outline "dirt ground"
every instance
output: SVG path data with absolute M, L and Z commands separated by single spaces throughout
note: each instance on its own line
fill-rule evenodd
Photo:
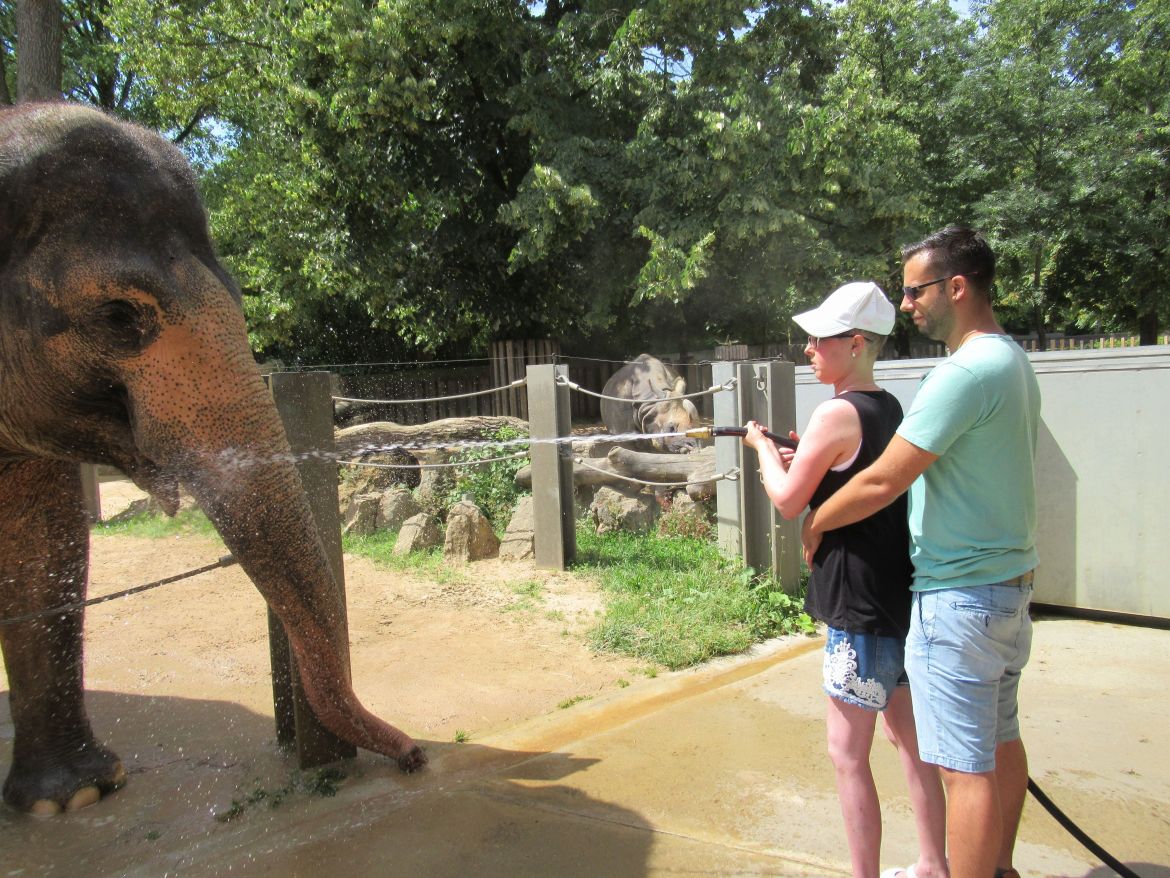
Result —
M 192 830 L 259 790 L 271 792 L 289 784 L 293 763 L 275 748 L 265 603 L 240 569 L 232 566 L 87 610 L 85 666 L 88 708 L 97 736 L 122 756 L 130 778 L 126 788 L 118 793 L 117 827 L 99 824 L 114 812 L 101 805 L 58 819 L 84 823 L 95 831 L 75 836 L 92 860 L 95 846 L 138 844 Z M 530 562 L 484 561 L 453 568 L 442 583 L 381 569 L 366 559 L 346 555 L 345 570 L 354 688 L 367 708 L 415 737 L 430 751 L 550 713 L 647 680 L 649 669 L 634 660 L 591 652 L 584 637 L 603 606 L 598 586 L 585 575 L 539 570 Z M 91 543 L 91 598 L 212 563 L 226 552 L 218 540 L 193 536 L 159 539 L 96 535 Z M 1 870 L 0 874 L 41 874 L 73 859 L 64 833 L 52 833 L 52 844 L 37 851 L 26 872 Z M 101 484 L 102 517 L 109 517 L 142 494 L 127 481 Z M 7 773 L 12 730 L 6 692 L 0 694 L 0 772 Z M 0 810 L 0 844 L 37 826 Z M 394 771 L 388 760 L 363 753 L 346 771 Z M 120 855 L 107 864 L 116 872 L 124 861 Z

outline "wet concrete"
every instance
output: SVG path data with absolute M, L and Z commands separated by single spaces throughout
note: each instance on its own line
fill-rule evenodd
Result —
M 125 838 L 86 851 L 87 872 L 102 875 L 241 875 L 608 876 L 674 875 L 847 876 L 848 861 L 830 766 L 824 753 L 819 641 L 790 640 L 769 644 L 755 654 L 660 679 L 636 693 L 621 692 L 558 712 L 470 744 L 431 744 L 432 766 L 415 776 L 401 776 L 372 756 L 359 757 L 336 798 L 301 797 L 276 810 L 250 809 L 225 824 L 194 814 L 185 829 L 151 841 Z M 1038 621 L 1034 655 L 1022 685 L 1021 716 L 1034 780 L 1090 834 L 1144 878 L 1170 878 L 1170 707 L 1159 694 L 1170 673 L 1166 632 L 1079 621 Z M 1021 828 L 1017 865 L 1022 875 L 1100 878 L 1110 874 L 1030 798 Z M 86 825 L 78 815 L 59 822 L 11 821 L 0 839 L 0 875 L 74 874 L 77 864 L 52 859 L 51 848 L 61 832 L 75 833 L 67 847 L 75 853 L 85 846 Z M 885 815 L 884 866 L 902 865 L 915 859 L 914 837 L 904 786 L 892 747 L 878 739 L 873 758 Z M 92 819 L 117 821 L 119 811 L 101 803 Z M 132 794 L 133 785 L 110 802 Z

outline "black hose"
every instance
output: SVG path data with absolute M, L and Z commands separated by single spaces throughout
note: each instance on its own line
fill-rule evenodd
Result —
M 779 435 L 768 430 L 763 430 L 764 435 L 773 442 L 777 444 L 793 450 L 797 448 L 797 441 L 787 437 Z M 714 427 L 712 430 L 712 436 L 735 436 L 742 437 L 747 434 L 747 428 L 741 427 Z
M 1029 777 L 1028 782 L 1028 790 L 1039 803 L 1050 813 L 1052 817 L 1078 841 L 1106 865 L 1117 873 L 1122 878 L 1141 878 L 1139 876 L 1106 851 L 1074 823 L 1060 808 L 1055 805 L 1039 787 L 1033 779 Z

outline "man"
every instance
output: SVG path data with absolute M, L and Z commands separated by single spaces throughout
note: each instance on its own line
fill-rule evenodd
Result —
M 908 490 L 914 568 L 912 619 L 905 651 L 922 760 L 940 766 L 947 795 L 947 837 L 951 878 L 1018 878 L 1011 858 L 1027 786 L 1027 762 L 1017 719 L 1017 681 L 1030 652 L 1031 624 L 1028 615 L 1033 569 L 1036 565 L 1034 456 L 1040 404 L 1038 384 L 1027 357 L 995 321 L 990 298 L 996 258 L 982 236 L 968 228 L 949 227 L 902 249 L 904 296 L 900 307 L 926 336 L 946 343 L 951 355 L 924 379 L 909 411 L 884 453 L 805 519 L 802 536 L 807 561 L 825 533 L 867 517 Z

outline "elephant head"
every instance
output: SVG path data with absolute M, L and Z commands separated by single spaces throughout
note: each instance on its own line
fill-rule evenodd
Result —
M 181 484 L 191 491 L 286 629 L 309 702 L 323 724 L 346 742 L 395 757 L 405 771 L 425 763 L 423 752 L 408 736 L 365 711 L 350 688 L 339 596 L 279 420 L 248 346 L 239 290 L 215 256 L 194 175 L 178 150 L 154 134 L 84 107 L 45 103 L 0 111 L 0 503 L 9 511 L 0 527 L 0 619 L 58 606 L 85 594 L 87 533 L 76 463 L 106 463 L 119 468 L 173 513 Z M 123 782 L 118 759 L 94 740 L 82 705 L 81 614 L 75 613 L 0 627 L 16 732 L 13 762 L 3 796 L 17 808 L 49 810 L 86 803 Z

